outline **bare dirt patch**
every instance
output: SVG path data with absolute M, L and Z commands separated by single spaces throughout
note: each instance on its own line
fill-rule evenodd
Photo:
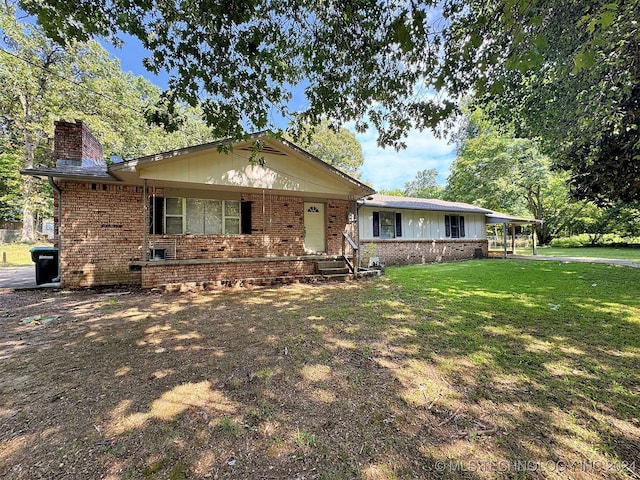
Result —
M 26 479 L 41 478 L 380 478 L 428 476 L 431 459 L 419 451 L 417 438 L 445 439 L 440 419 L 424 408 L 409 406 L 398 393 L 402 387 L 392 371 L 373 359 L 373 348 L 365 334 L 361 342 L 341 334 L 342 329 L 359 328 L 357 318 L 330 319 L 316 313 L 323 302 L 351 304 L 363 286 L 294 286 L 274 289 L 230 290 L 202 293 L 168 293 L 100 291 L 59 292 L 27 291 L 2 295 L 1 338 L 0 475 L 4 478 Z

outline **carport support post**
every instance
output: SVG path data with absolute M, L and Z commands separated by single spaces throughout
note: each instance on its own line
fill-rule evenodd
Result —
M 537 255 L 537 244 L 536 240 L 537 240 L 536 228 L 536 224 L 532 224 L 532 237 L 533 251 L 533 255 Z
M 515 236 L 516 228 L 515 224 L 511 224 L 511 253 L 514 254 L 516 253 L 516 240 Z
M 503 223 L 503 258 L 507 258 L 507 243 L 508 239 L 507 228 L 507 223 Z

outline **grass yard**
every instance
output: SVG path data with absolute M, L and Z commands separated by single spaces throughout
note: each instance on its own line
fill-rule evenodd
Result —
M 594 258 L 615 259 L 629 260 L 636 262 L 640 262 L 640 247 L 575 247 L 571 248 L 567 247 L 563 248 L 542 246 L 544 247 L 538 247 L 537 251 L 538 255 L 545 256 L 572 257 Z M 517 253 L 525 255 L 531 255 L 531 248 L 525 249 L 518 249 Z
M 602 265 L 507 260 L 481 261 L 387 269 L 386 277 L 353 283 L 222 290 L 199 293 L 159 293 L 147 291 L 28 291 L 3 294 L 0 318 L 0 477 L 11 479 L 54 478 L 136 479 L 141 478 L 335 479 L 526 478 L 638 478 L 640 467 L 640 269 Z
M 40 243 L 29 244 L 25 243 L 0 243 L 0 267 L 34 266 L 34 263 L 31 258 L 30 249 L 36 246 L 45 246 L 50 247 L 52 244 Z M 2 261 L 5 254 L 6 264 Z

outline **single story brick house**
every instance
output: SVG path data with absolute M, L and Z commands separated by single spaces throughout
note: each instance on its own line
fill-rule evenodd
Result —
M 533 224 L 535 220 L 524 219 L 486 209 L 470 204 L 433 199 L 400 197 L 375 194 L 358 201 L 359 241 L 363 264 L 371 263 L 370 258 L 375 258 L 374 262 L 386 265 L 402 265 L 452 261 L 486 257 L 488 253 L 487 224 L 496 223 L 505 225 L 505 232 L 516 225 Z
M 55 230 L 59 256 L 59 281 L 63 287 L 83 287 L 114 284 L 128 284 L 149 287 L 171 284 L 197 283 L 201 284 L 233 282 L 249 279 L 303 278 L 317 274 L 317 262 L 355 256 L 357 200 L 374 193 L 373 189 L 336 169 L 288 141 L 276 139 L 264 132 L 251 135 L 246 141 L 210 143 L 107 165 L 100 145 L 84 123 L 58 121 L 55 126 L 55 167 L 24 170 L 23 174 L 48 179 L 55 191 Z M 258 155 L 264 162 L 249 161 L 257 141 L 261 145 Z
M 58 280 L 63 288 L 123 284 L 152 287 L 174 284 L 216 285 L 242 282 L 269 283 L 276 281 L 306 280 L 329 276 L 321 270 L 336 261 L 357 274 L 361 261 L 369 261 L 372 256 L 387 265 L 426 263 L 468 259 L 487 255 L 486 223 L 515 223 L 518 219 L 464 203 L 375 195 L 373 189 L 338 170 L 290 142 L 277 139 L 265 132 L 250 135 L 245 141 L 209 143 L 110 164 L 105 163 L 102 147 L 82 121 L 55 123 L 55 166 L 24 170 L 20 173 L 49 180 L 55 192 L 54 236 L 59 252 Z M 250 161 L 258 143 L 261 162 Z

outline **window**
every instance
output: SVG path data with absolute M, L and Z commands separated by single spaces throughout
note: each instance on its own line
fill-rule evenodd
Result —
M 402 220 L 401 213 L 395 212 L 373 212 L 373 236 L 382 238 L 383 239 L 390 239 L 402 236 Z
M 164 198 L 154 197 L 150 219 L 150 233 L 176 235 L 186 234 L 201 235 L 211 235 L 224 234 L 229 235 L 251 233 L 251 202 L 244 202 L 233 200 L 220 200 L 185 198 L 174 198 L 170 197 Z
M 464 217 L 459 215 L 445 215 L 445 236 L 448 238 L 464 238 L 465 234 Z

